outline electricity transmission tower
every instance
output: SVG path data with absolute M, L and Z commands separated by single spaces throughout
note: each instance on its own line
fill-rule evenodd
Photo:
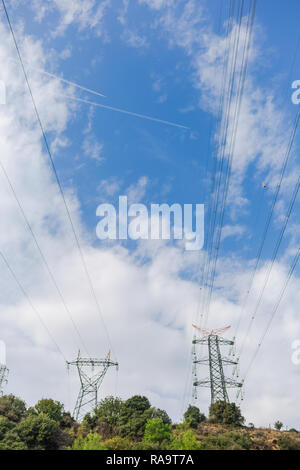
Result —
M 67 362 L 68 370 L 71 365 L 77 367 L 79 377 L 81 386 L 74 410 L 73 416 L 77 421 L 85 415 L 89 411 L 97 407 L 98 401 L 98 391 L 100 386 L 109 367 L 114 366 L 118 369 L 118 363 L 110 360 L 110 351 L 105 359 L 83 358 L 80 357 L 80 352 L 79 350 L 77 359 L 75 361 Z
M 194 378 L 193 387 L 193 397 L 197 399 L 197 387 L 208 387 L 211 391 L 211 403 L 215 403 L 217 401 L 222 401 L 229 402 L 227 388 L 238 388 L 242 387 L 242 384 L 232 379 L 225 377 L 224 370 L 224 366 L 229 365 L 236 365 L 237 361 L 232 360 L 228 358 L 223 358 L 221 354 L 220 346 L 227 345 L 232 346 L 234 345 L 234 341 L 224 339 L 220 335 L 229 329 L 231 327 L 209 331 L 201 329 L 194 325 L 193 325 L 203 336 L 200 338 L 193 338 L 193 372 Z M 197 364 L 209 366 L 209 378 L 202 380 L 197 380 Z M 200 359 L 197 357 L 196 350 L 196 345 L 199 344 L 208 346 L 208 357 Z
M 4 364 L 0 364 L 0 396 L 4 395 L 3 394 L 3 385 L 7 383 L 7 379 L 9 370 L 8 369 Z

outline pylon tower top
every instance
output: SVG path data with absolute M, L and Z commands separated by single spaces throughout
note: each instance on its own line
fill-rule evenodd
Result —
M 224 366 L 231 365 L 236 365 L 237 361 L 232 360 L 228 358 L 222 357 L 220 347 L 222 345 L 234 345 L 234 341 L 224 339 L 221 335 L 230 329 L 230 326 L 209 331 L 193 325 L 194 328 L 202 334 L 202 338 L 194 338 L 193 341 L 194 348 L 193 353 L 193 372 L 194 376 L 193 387 L 194 385 L 193 394 L 195 398 L 197 387 L 206 387 L 210 388 L 211 394 L 211 403 L 215 403 L 217 401 L 229 401 L 227 388 L 241 387 L 242 384 L 232 379 L 225 377 L 224 370 Z M 209 366 L 209 377 L 201 380 L 197 380 L 197 364 Z M 195 346 L 196 344 L 208 345 L 208 356 L 203 358 L 197 357 Z
M 98 393 L 100 386 L 109 367 L 114 366 L 118 369 L 118 363 L 111 360 L 109 352 L 105 359 L 93 358 L 84 358 L 80 357 L 80 349 L 76 360 L 67 362 L 67 367 L 76 366 L 78 373 L 81 387 L 79 393 L 74 410 L 73 415 L 77 421 L 84 417 L 85 414 L 98 406 Z

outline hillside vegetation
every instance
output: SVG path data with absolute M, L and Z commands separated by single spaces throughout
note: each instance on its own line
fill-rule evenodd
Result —
M 91 414 L 87 414 L 81 423 L 76 422 L 60 403 L 51 399 L 42 399 L 33 407 L 27 408 L 25 402 L 13 395 L 0 396 L 0 450 L 109 450 L 277 450 L 300 450 L 300 434 L 297 430 L 281 431 L 282 423 L 277 421 L 274 426 L 278 429 L 255 429 L 253 425 L 244 426 L 244 420 L 238 407 L 233 403 L 218 402 L 210 406 L 208 419 L 196 406 L 189 406 L 184 415 L 184 422 L 177 424 L 172 424 L 168 414 L 163 410 L 152 407 L 148 399 L 142 396 L 134 396 L 125 401 L 118 398 L 108 397 L 102 400 L 99 405 Z

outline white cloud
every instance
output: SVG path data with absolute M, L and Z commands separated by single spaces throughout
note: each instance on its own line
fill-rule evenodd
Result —
M 53 35 L 59 35 L 64 34 L 67 28 L 72 24 L 77 24 L 79 29 L 83 30 L 87 28 L 95 31 L 97 35 L 103 34 L 103 20 L 106 10 L 111 4 L 111 0 L 103 0 L 99 2 L 95 0 L 59 0 L 49 1 L 34 0 L 32 6 L 36 14 L 36 19 L 40 21 L 50 12 L 58 12 L 59 16 L 59 23 Z
M 101 163 L 104 159 L 103 155 L 103 144 L 98 141 L 94 135 L 90 134 L 85 137 L 85 138 L 83 142 L 82 147 L 84 154 L 88 157 L 96 160 Z
M 124 31 L 122 35 L 122 39 L 130 46 L 134 48 L 143 48 L 148 46 L 148 43 L 145 36 L 143 36 L 134 31 L 128 29 L 124 30 Z
M 174 0 L 138 0 L 140 4 L 145 4 L 151 8 L 155 10 L 160 10 L 158 9 L 164 8 L 170 6 L 174 4 Z
M 120 9 L 118 18 L 119 22 L 123 25 L 125 25 L 126 21 L 126 17 L 128 12 L 129 4 L 129 0 L 122 0 L 122 8 Z
M 222 240 L 229 237 L 234 237 L 232 236 L 239 238 L 245 233 L 246 229 L 246 227 L 239 225 L 226 225 L 223 227 L 222 234 Z
M 127 195 L 129 204 L 134 203 L 139 203 L 144 198 L 149 182 L 148 178 L 145 176 L 141 176 L 143 177 L 140 177 L 137 183 L 131 185 L 125 190 L 125 194 Z
M 111 197 L 116 195 L 121 192 L 120 191 L 121 185 L 121 181 L 114 177 L 112 177 L 106 180 L 102 180 L 97 189 L 101 197 L 103 193 L 104 197 L 107 197 L 105 196 Z

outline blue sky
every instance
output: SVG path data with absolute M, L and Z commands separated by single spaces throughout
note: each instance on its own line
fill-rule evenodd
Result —
M 57 166 L 65 185 L 75 187 L 83 210 L 82 214 L 89 231 L 93 231 L 96 225 L 95 208 L 97 200 L 102 203 L 99 186 L 103 180 L 116 180 L 121 181 L 124 189 L 145 175 L 151 180 L 149 191 L 145 197 L 148 202 L 206 203 L 205 195 L 209 186 L 205 180 L 205 173 L 208 157 L 210 170 L 213 151 L 211 129 L 215 130 L 216 118 L 201 108 L 201 97 L 206 92 L 196 87 L 192 59 L 178 46 L 170 44 L 168 34 L 154 26 L 159 20 L 161 10 L 152 10 L 144 2 L 134 2 L 129 5 L 124 26 L 118 18 L 122 11 L 122 2 L 115 2 L 113 8 L 107 8 L 99 34 L 91 28 L 79 28 L 76 22 L 69 24 L 62 35 L 52 37 L 61 15 L 56 9 L 50 10 L 40 22 L 33 21 L 32 8 L 28 9 L 22 4 L 12 13 L 13 21 L 24 20 L 24 32 L 43 40 L 49 51 L 54 50 L 56 54 L 54 65 L 46 64 L 47 70 L 87 87 L 104 93 L 107 97 L 102 99 L 83 92 L 78 93 L 79 97 L 188 126 L 188 131 L 98 108 L 92 108 L 86 104 L 80 105 L 74 112 L 66 133 L 70 144 L 56 152 Z M 256 20 L 259 30 L 258 60 L 251 64 L 256 83 L 268 92 L 272 90 L 279 105 L 286 108 L 291 120 L 297 110 L 287 98 L 292 63 L 295 77 L 299 68 L 298 56 L 293 62 L 298 36 L 296 15 L 297 3 L 291 8 L 282 8 L 281 1 L 275 1 L 271 9 L 267 2 L 258 2 Z M 247 252 L 260 228 L 252 225 L 262 196 L 267 199 L 260 188 L 264 182 L 264 174 L 254 180 L 250 167 L 248 176 L 243 183 L 243 192 L 251 202 L 246 213 L 239 216 L 239 221 L 247 225 Z M 224 21 L 228 6 L 225 2 L 221 11 L 219 0 L 204 4 L 204 18 L 199 23 L 199 27 L 206 27 L 218 33 L 220 12 Z M 83 131 L 89 123 L 89 114 L 91 123 L 90 142 L 99 149 L 95 158 L 85 155 L 82 149 L 86 136 Z M 231 239 L 226 242 L 226 249 L 236 251 L 236 241 Z M 67 50 L 70 56 L 64 59 L 56 57 Z M 177 11 L 179 17 L 185 2 L 180 2 Z M 109 195 L 103 195 L 106 202 Z M 37 5 L 35 12 L 40 10 Z
M 179 417 L 182 406 L 190 401 L 190 378 L 184 395 L 192 335 L 191 322 L 197 320 L 200 267 L 211 239 L 208 233 L 203 253 L 188 254 L 176 243 L 135 242 L 106 244 L 96 239 L 97 205 L 103 202 L 116 203 L 118 195 L 131 195 L 136 203 L 206 203 L 206 223 L 209 219 L 211 179 L 217 152 L 218 121 L 217 112 L 220 95 L 229 1 L 158 0 L 116 1 L 16 1 L 6 2 L 15 29 L 29 78 L 54 156 L 56 166 L 78 229 L 108 327 L 120 361 L 119 393 L 125 397 L 135 393 L 146 393 L 156 405 L 167 409 L 175 420 Z M 290 0 L 288 8 L 281 0 L 259 0 L 257 6 L 246 83 L 239 122 L 215 281 L 208 323 L 212 329 L 230 323 L 235 327 L 247 288 L 269 210 L 271 206 L 295 116 L 299 110 L 291 101 L 291 84 L 300 74 L 299 28 L 297 19 L 300 7 L 296 0 Z M 2 12 L 0 34 L 3 39 L 0 54 L 2 79 L 7 87 L 7 107 L 0 110 L 0 135 L 7 167 L 59 284 L 94 355 L 104 355 L 108 346 L 101 326 L 99 332 L 103 346 L 100 351 L 96 332 L 94 312 L 72 238 L 49 166 L 10 35 Z M 299 383 L 299 370 L 291 361 L 291 342 L 300 336 L 296 310 L 299 280 L 297 270 L 265 344 L 263 358 L 250 377 L 244 404 L 247 419 L 265 425 L 276 418 L 299 427 L 300 415 L 295 417 L 296 392 L 287 393 L 278 377 L 284 376 L 292 391 Z M 66 380 L 63 366 L 28 310 L 24 318 L 5 315 L 1 323 L 11 368 L 9 391 L 21 390 L 29 403 L 48 393 L 66 402 Z M 9 231 L 2 235 L 1 246 L 68 356 L 75 357 L 77 344 L 68 335 L 69 328 L 38 256 L 10 199 L 8 187 L 3 197 L 2 216 Z M 241 369 L 245 370 L 274 305 L 274 293 L 279 292 L 299 244 L 298 201 L 294 208 L 251 336 L 248 340 Z M 298 152 L 300 139 L 297 134 L 253 286 L 241 332 L 245 332 L 267 271 L 268 263 L 275 246 L 299 172 Z M 24 302 L 5 273 L 2 287 L 12 294 L 0 299 L 3 311 L 23 312 Z M 182 125 L 186 129 L 90 105 L 76 100 L 86 100 Z M 37 70 L 43 70 L 105 95 L 101 97 L 64 83 Z M 20 371 L 20 352 L 28 357 L 27 377 Z M 205 389 L 199 397 L 199 406 L 206 410 L 209 398 Z M 269 374 L 257 400 L 256 383 L 265 376 L 267 369 Z M 112 378 L 108 378 L 103 392 L 112 393 Z M 157 338 L 162 347 L 153 355 L 153 339 Z M 33 362 L 38 350 L 46 364 Z M 164 378 L 167 369 L 169 379 L 158 385 L 157 377 Z M 278 403 L 283 403 L 282 416 L 277 416 Z M 55 362 L 45 357 L 50 347 Z M 78 385 L 74 376 L 72 401 Z M 245 1 L 245 13 L 251 3 Z M 18 129 L 18 141 L 13 133 Z

